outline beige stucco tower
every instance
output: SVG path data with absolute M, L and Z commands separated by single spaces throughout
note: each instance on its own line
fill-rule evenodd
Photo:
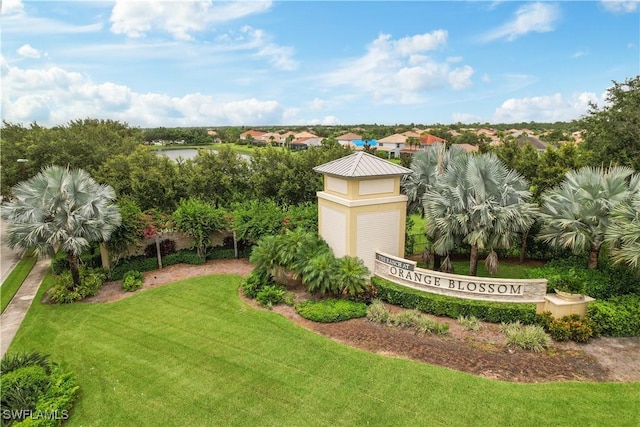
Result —
M 324 174 L 324 191 L 318 192 L 319 235 L 330 245 L 336 257 L 341 257 L 347 255 L 360 257 L 369 269 L 373 271 L 376 250 L 404 258 L 407 196 L 400 194 L 400 179 L 402 175 L 412 173 L 411 169 L 400 166 L 364 152 L 358 152 L 348 156 L 316 167 L 314 171 Z

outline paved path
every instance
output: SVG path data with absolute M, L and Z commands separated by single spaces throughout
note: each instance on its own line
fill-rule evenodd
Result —
M 0 284 L 3 282 L 19 261 L 21 257 L 22 251 L 17 249 L 10 249 L 6 244 L 5 229 L 6 231 L 6 222 L 0 219 Z
M 32 302 L 49 267 L 51 262 L 50 258 L 39 259 L 5 310 L 0 316 L 0 358 L 5 354 L 17 332 Z

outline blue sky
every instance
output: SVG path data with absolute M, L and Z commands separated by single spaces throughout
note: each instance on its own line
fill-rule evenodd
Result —
M 576 119 L 587 112 L 589 101 L 603 105 L 605 92 L 613 80 L 620 82 L 640 74 L 640 5 L 639 1 L 541 2 L 497 1 L 408 1 L 315 1 L 254 2 L 168 1 L 36 1 L 2 0 L 1 33 L 2 118 L 8 122 L 52 126 L 87 117 L 119 120 L 139 127 L 262 125 L 440 123 L 563 121 Z

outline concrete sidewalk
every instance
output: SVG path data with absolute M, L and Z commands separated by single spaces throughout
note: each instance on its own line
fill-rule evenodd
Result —
M 51 258 L 39 259 L 5 310 L 0 316 L 0 357 L 4 356 L 19 328 L 34 298 L 51 263 Z

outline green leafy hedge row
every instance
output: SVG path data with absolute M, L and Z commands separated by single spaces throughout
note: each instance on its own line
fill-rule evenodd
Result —
M 110 271 L 110 280 L 121 280 L 127 272 L 132 270 L 142 272 L 156 270 L 158 267 L 157 258 L 148 258 L 144 256 L 136 256 L 122 260 Z M 204 263 L 202 259 L 192 250 L 187 249 L 180 250 L 162 257 L 163 266 L 168 266 L 182 263 L 195 265 L 199 265 Z
M 348 300 L 331 298 L 320 300 L 306 300 L 296 305 L 296 311 L 303 317 L 309 320 L 324 323 L 332 323 L 357 318 L 365 317 L 367 313 L 367 306 L 365 303 Z
M 370 282 L 377 288 L 377 298 L 405 308 L 418 309 L 423 312 L 435 315 L 456 318 L 460 316 L 474 316 L 479 319 L 495 323 L 508 323 L 518 321 L 524 324 L 532 324 L 536 322 L 536 304 L 504 303 L 470 300 L 423 292 L 398 285 L 382 278 L 372 277 Z
M 601 334 L 603 335 L 620 337 L 625 336 L 640 336 L 640 296 L 636 295 L 627 295 L 609 299 L 608 301 L 595 301 L 589 304 L 587 312 L 588 317 L 597 325 Z

